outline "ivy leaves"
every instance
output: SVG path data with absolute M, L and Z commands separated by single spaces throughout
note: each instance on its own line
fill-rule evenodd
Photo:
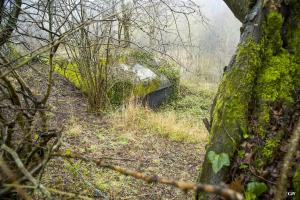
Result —
M 261 182 L 251 182 L 247 184 L 247 191 L 245 192 L 245 196 L 246 200 L 254 200 L 265 192 L 266 192 L 268 188 L 266 184 Z
M 227 153 L 223 153 L 217 154 L 217 153 L 213 151 L 209 151 L 207 157 L 212 166 L 213 171 L 216 175 L 224 166 L 230 166 L 230 161 L 229 157 Z M 244 194 L 245 194 L 245 199 L 248 200 L 255 200 L 265 192 L 269 189 L 268 188 L 266 184 L 261 182 L 255 182 L 255 181 L 247 184 L 247 189 Z
M 223 166 L 229 166 L 230 164 L 230 162 L 229 157 L 227 153 L 224 153 L 218 154 L 213 151 L 209 151 L 211 152 L 208 152 L 208 159 L 209 161 L 212 165 L 213 172 L 216 174 L 217 173 L 221 170 Z

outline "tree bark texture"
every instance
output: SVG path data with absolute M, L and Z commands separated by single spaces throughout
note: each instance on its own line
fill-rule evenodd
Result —
M 288 140 L 299 115 L 300 63 L 300 2 L 296 1 L 266 0 L 249 1 L 224 0 L 237 18 L 243 22 L 240 43 L 222 79 L 211 110 L 211 120 L 210 141 L 207 147 L 207 152 L 226 153 L 230 158 L 231 163 L 229 167 L 224 167 L 217 173 L 213 172 L 211 162 L 206 155 L 198 181 L 206 183 L 218 184 L 222 182 L 230 184 L 238 177 L 242 179 L 242 184 L 246 185 L 250 180 L 251 175 L 246 178 L 239 175 L 247 173 L 238 167 L 246 165 L 247 171 L 251 168 L 262 170 L 268 169 L 269 164 L 275 161 L 279 164 L 275 167 L 279 170 L 282 158 L 274 158 L 274 155 L 285 155 L 279 150 Z M 299 163 L 297 159 L 292 169 L 296 169 Z M 213 199 L 215 197 L 203 195 L 199 197 Z M 241 151 L 245 154 L 240 158 Z M 271 196 L 275 194 L 268 192 Z
M 2 15 L 5 15 L 4 8 L 4 1 L 1 2 L 0 13 L 0 46 L 1 46 L 7 42 L 7 41 L 10 37 L 13 31 L 14 31 L 17 26 L 18 17 L 20 13 L 21 10 L 22 0 L 15 0 L 13 3 L 14 6 L 13 7 L 11 11 L 8 15 L 10 15 L 6 18 L 8 18 L 4 25 L 2 26 L 4 16 Z

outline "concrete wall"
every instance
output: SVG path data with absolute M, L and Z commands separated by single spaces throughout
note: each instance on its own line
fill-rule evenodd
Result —
M 172 88 L 170 87 L 172 86 L 164 88 L 161 89 L 148 94 L 144 97 L 143 102 L 144 105 L 148 105 L 151 108 L 155 108 L 166 102 L 169 98 L 171 93 Z

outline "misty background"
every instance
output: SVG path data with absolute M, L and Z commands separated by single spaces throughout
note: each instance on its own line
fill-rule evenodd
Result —
M 180 13 L 180 10 L 176 10 L 177 13 L 173 16 L 167 15 L 161 7 L 156 8 L 162 18 L 166 23 L 167 28 L 160 32 L 158 29 L 163 29 L 162 24 L 157 29 L 156 37 L 159 41 L 156 45 L 155 50 L 165 53 L 170 56 L 179 63 L 182 68 L 181 75 L 181 79 L 193 80 L 198 82 L 211 83 L 217 84 L 222 75 L 224 66 L 228 64 L 234 52 L 239 41 L 241 24 L 234 16 L 225 3 L 221 0 L 196 0 L 194 1 L 199 7 L 199 13 L 189 14 L 188 17 Z M 133 34 L 135 42 L 144 48 L 149 44 L 147 34 L 141 31 L 138 31 Z M 178 1 L 177 9 L 179 6 L 180 2 Z
M 169 5 L 156 1 L 140 0 L 140 3 L 135 6 L 131 19 L 131 34 L 132 46 L 157 52 L 157 56 L 166 55 L 176 61 L 181 67 L 181 78 L 184 79 L 217 84 L 222 75 L 224 66 L 226 66 L 234 53 L 239 40 L 241 23 L 235 17 L 225 3 L 221 0 L 183 0 L 179 1 L 169 0 Z M 119 1 L 115 0 L 100 4 L 96 1 L 85 1 L 89 16 L 97 15 L 99 11 L 107 9 L 107 16 L 113 12 L 120 11 L 121 7 Z M 20 32 L 24 32 L 28 35 L 34 35 L 43 38 L 47 38 L 48 33 L 39 30 L 39 27 L 31 26 L 23 22 Z M 41 45 L 41 40 L 35 40 L 31 37 L 26 38 L 22 35 L 23 41 L 27 42 L 34 49 Z M 154 34 L 155 40 L 154 45 L 150 45 L 149 36 L 151 23 L 156 24 Z M 196 10 L 198 5 L 198 12 L 193 13 L 186 15 L 182 13 L 189 13 L 189 6 Z M 118 25 L 114 21 L 113 30 L 114 34 L 117 34 Z M 128 5 L 133 4 L 133 0 L 127 0 Z M 91 24 L 90 30 L 97 30 Z M 32 12 L 31 8 L 25 8 L 23 9 Z M 59 55 L 65 55 L 64 50 Z M 62 9 L 57 12 L 65 12 Z M 169 12 L 172 8 L 174 12 Z M 99 4 L 103 6 L 98 8 Z M 28 17 L 24 15 L 20 17 Z M 98 22 L 95 26 L 99 26 Z M 153 22 L 150 17 L 153 17 Z
M 195 1 L 200 5 L 201 12 L 205 19 L 205 23 L 195 15 L 191 20 L 191 39 L 193 47 L 191 47 L 186 50 L 179 48 L 170 53 L 178 59 L 183 66 L 182 77 L 184 79 L 193 79 L 205 82 L 217 83 L 220 79 L 222 75 L 224 66 L 228 65 L 230 60 L 233 55 L 239 41 L 241 24 L 234 16 L 225 3 L 221 0 L 199 0 Z M 186 23 L 183 23 L 183 30 Z

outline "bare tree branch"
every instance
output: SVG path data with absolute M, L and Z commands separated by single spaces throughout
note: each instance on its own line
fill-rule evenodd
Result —
M 195 191 L 196 193 L 201 192 L 205 192 L 210 193 L 217 194 L 229 199 L 234 200 L 240 200 L 244 199 L 242 195 L 241 194 L 226 187 L 225 186 L 196 183 L 183 181 L 179 181 L 162 177 L 160 177 L 156 175 L 146 175 L 142 173 L 122 167 L 109 164 L 103 163 L 103 159 L 96 160 L 78 155 L 65 155 L 61 154 L 61 155 L 57 154 L 56 156 L 58 156 L 68 158 L 78 159 L 82 160 L 86 162 L 90 162 L 95 163 L 98 167 L 107 168 L 120 173 L 124 175 L 128 175 L 134 177 L 134 178 L 142 180 L 148 183 L 155 183 L 169 185 L 175 187 L 184 191 Z

